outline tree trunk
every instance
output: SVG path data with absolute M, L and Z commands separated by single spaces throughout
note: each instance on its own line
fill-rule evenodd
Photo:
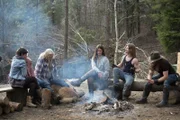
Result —
M 51 15 L 52 23 L 55 24 L 55 7 L 54 4 L 55 6 L 54 0 L 51 0 Z
M 4 12 L 4 5 L 3 1 L 5 0 L 1 0 L 0 6 L 2 15 L 1 19 L 2 21 L 1 22 L 2 26 L 1 31 L 2 29 L 2 39 L 1 39 L 3 44 L 4 42 L 5 42 L 5 36 L 6 38 L 5 32 L 6 34 L 5 25 Z M 3 45 L 2 48 L 3 46 L 2 50 L 5 50 L 5 46 L 4 44 Z
M 119 35 L 118 34 L 117 21 L 117 11 L 116 7 L 117 3 L 117 0 L 115 0 L 114 3 L 114 14 L 115 24 L 115 28 L 116 40 L 116 44 L 114 58 L 114 63 L 117 64 L 117 60 L 118 48 L 119 41 L 118 37 Z
M 129 4 L 127 0 L 124 0 L 124 6 L 126 13 L 125 11 L 126 21 L 126 30 L 127 38 L 129 38 L 130 37 L 129 32 L 129 17 L 128 19 L 129 15 L 128 8 L 128 4 Z
M 139 35 L 141 31 L 140 30 L 140 11 L 139 4 L 139 0 L 136 0 L 136 4 L 137 18 L 136 24 L 137 26 L 137 32 Z
M 105 47 L 107 51 L 108 54 L 109 52 L 108 53 L 109 48 L 109 44 L 110 34 L 110 10 L 109 3 L 110 5 L 109 0 L 106 0 L 106 8 L 105 6 L 106 10 L 106 22 L 105 33 L 105 37 L 106 45 L 105 46 L 107 47 Z
M 64 58 L 66 61 L 68 54 L 68 23 L 69 25 L 68 16 L 68 8 L 69 10 L 68 5 L 68 0 L 65 0 L 65 31 L 64 44 Z

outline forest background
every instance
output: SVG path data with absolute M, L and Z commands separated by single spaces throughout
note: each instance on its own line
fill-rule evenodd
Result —
M 177 0 L 0 0 L 0 55 L 3 59 L 0 64 L 0 83 L 6 82 L 11 60 L 14 55 L 17 48 L 24 47 L 29 50 L 29 55 L 33 61 L 34 66 L 40 53 L 46 49 L 51 48 L 55 51 L 58 68 L 57 73 L 63 78 L 67 78 L 78 77 L 87 71 L 87 66 L 97 44 L 101 44 L 105 46 L 106 55 L 109 59 L 111 64 L 120 62 L 122 56 L 124 51 L 124 47 L 126 43 L 131 42 L 137 46 L 137 56 L 140 62 L 142 72 L 136 76 L 143 79 L 146 76 L 148 67 L 148 56 L 152 50 L 157 50 L 169 60 L 172 64 L 176 64 L 177 60 L 177 53 L 180 49 L 179 44 L 180 46 L 180 2 Z

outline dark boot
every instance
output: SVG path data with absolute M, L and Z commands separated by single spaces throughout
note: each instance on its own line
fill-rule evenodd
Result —
M 131 95 L 131 91 L 130 90 L 131 86 L 130 85 L 126 85 L 125 83 L 123 90 L 123 94 L 122 99 L 123 101 L 127 101 L 130 95 Z
M 139 104 L 143 104 L 147 103 L 147 98 L 149 95 L 152 88 L 152 84 L 147 83 L 145 86 L 145 88 L 143 92 L 142 98 L 138 100 L 136 100 L 136 103 Z
M 168 106 L 168 101 L 169 93 L 169 89 L 166 87 L 164 87 L 163 92 L 163 99 L 160 103 L 156 104 L 156 107 L 164 107 Z
M 88 79 L 88 84 L 89 96 L 91 99 L 94 97 L 94 88 L 93 79 L 91 78 Z
M 83 81 L 82 79 L 77 79 L 79 80 L 74 80 L 70 82 L 71 84 L 72 85 L 76 87 L 79 87 Z
M 143 104 L 147 103 L 147 98 L 143 98 L 143 96 L 141 99 L 137 100 L 136 101 L 137 104 Z

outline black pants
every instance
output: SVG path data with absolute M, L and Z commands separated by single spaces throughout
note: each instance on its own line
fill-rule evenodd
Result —
M 38 98 L 37 89 L 39 89 L 39 87 L 37 81 L 35 77 L 27 77 L 25 81 L 24 87 L 25 89 L 29 88 L 28 95 L 34 98 L 34 99 Z

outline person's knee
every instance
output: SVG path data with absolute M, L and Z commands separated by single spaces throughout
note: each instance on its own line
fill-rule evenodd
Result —
M 169 90 L 170 86 L 168 84 L 164 84 L 163 87 L 163 89 Z
M 88 78 L 88 83 L 93 83 L 94 81 L 94 79 L 92 78 Z
M 114 69 L 113 67 L 113 73 L 116 74 L 119 72 L 119 68 L 115 67 Z
M 153 84 L 147 83 L 145 85 L 145 90 L 147 90 L 151 89 L 152 85 Z

